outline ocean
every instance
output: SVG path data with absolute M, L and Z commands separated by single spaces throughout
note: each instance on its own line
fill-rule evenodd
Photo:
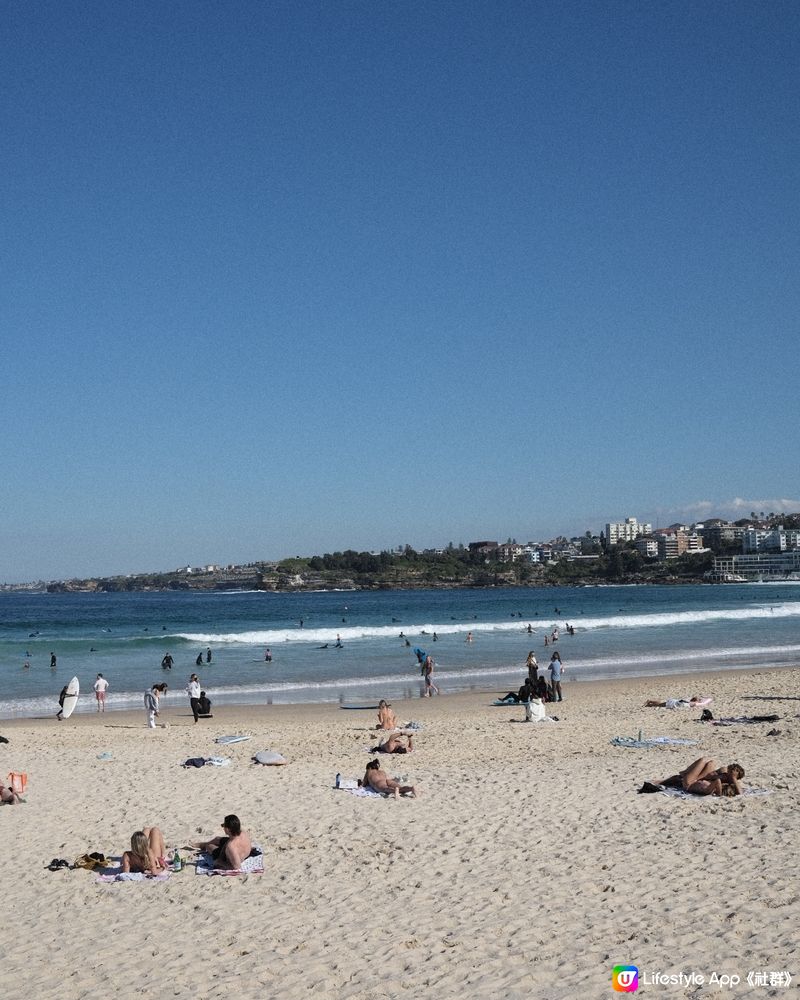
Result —
M 92 685 L 99 671 L 110 681 L 107 709 L 141 708 L 144 689 L 165 680 L 170 688 L 165 707 L 181 702 L 190 673 L 196 670 L 212 702 L 220 704 L 316 702 L 353 703 L 421 695 L 421 678 L 412 649 L 419 646 L 436 660 L 435 680 L 444 693 L 467 689 L 510 690 L 522 683 L 527 652 L 534 649 L 542 668 L 552 652 L 543 639 L 557 625 L 561 632 L 557 646 L 565 666 L 565 682 L 653 674 L 795 665 L 800 659 L 800 588 L 790 583 L 709 586 L 624 586 L 276 594 L 264 592 L 210 593 L 56 594 L 0 593 L 0 718 L 56 715 L 59 690 L 76 674 L 82 691 L 76 712 L 95 711 Z M 162 670 L 161 660 L 168 651 L 175 661 L 171 671 Z M 670 695 L 696 694 L 683 683 Z M 199 652 L 204 653 L 202 669 L 194 665 Z M 271 648 L 272 663 L 265 662 L 265 648 Z M 50 667 L 51 652 L 58 658 L 55 670 Z M 212 662 L 205 663 L 206 649 L 212 649 Z M 575 627 L 575 635 L 566 634 L 566 623 Z

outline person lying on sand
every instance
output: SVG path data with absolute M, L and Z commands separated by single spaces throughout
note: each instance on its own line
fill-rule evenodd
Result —
M 375 729 L 390 730 L 398 729 L 398 723 L 397 718 L 389 703 L 382 699 L 379 703 L 378 710 L 378 722 Z
M 413 751 L 413 736 L 410 734 L 392 734 L 385 739 L 382 743 L 372 748 L 370 752 L 402 754 L 408 753 Z
M 393 793 L 395 798 L 405 795 L 418 796 L 415 786 L 403 785 L 391 778 L 381 769 L 379 760 L 375 759 L 367 764 L 364 777 L 360 782 L 361 787 L 369 788 L 385 794 Z
M 252 849 L 252 842 L 249 834 L 242 830 L 239 818 L 235 815 L 229 814 L 224 819 L 222 825 L 225 836 L 214 838 L 210 841 L 195 843 L 192 846 L 210 854 L 217 868 L 236 870 L 240 869 L 244 860 L 250 856 Z
M 701 757 L 677 774 L 655 783 L 669 787 L 676 787 L 693 794 L 729 797 L 741 795 L 740 779 L 744 777 L 744 769 L 738 763 L 732 763 L 726 767 L 718 768 L 712 759 Z
M 669 708 L 694 707 L 702 705 L 707 700 L 694 696 L 690 699 L 680 698 L 671 698 L 664 701 L 652 700 L 645 701 L 645 707 L 664 707 Z
M 0 779 L 0 805 L 13 805 L 18 804 L 22 801 L 18 795 Z
M 158 875 L 166 870 L 165 847 L 163 835 L 158 827 L 146 827 L 142 830 L 134 832 L 131 837 L 131 849 L 122 854 L 122 873 L 141 873 L 153 875 Z

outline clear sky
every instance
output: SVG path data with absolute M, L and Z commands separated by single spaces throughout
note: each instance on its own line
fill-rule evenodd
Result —
M 797 356 L 800 303 L 800 8 L 795 2 L 329 2 L 35 0 L 3 4 L 0 70 L 0 329 L 2 333 L 0 581 L 142 571 L 331 551 L 574 534 L 629 515 L 663 524 L 709 514 L 800 508 Z

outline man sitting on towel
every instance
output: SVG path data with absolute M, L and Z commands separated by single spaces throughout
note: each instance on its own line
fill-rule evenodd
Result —
M 250 856 L 252 849 L 252 842 L 249 834 L 242 830 L 240 820 L 236 815 L 230 814 L 225 817 L 222 824 L 225 836 L 214 838 L 210 841 L 196 843 L 191 845 L 210 854 L 216 868 L 236 870 L 240 869 L 244 860 Z

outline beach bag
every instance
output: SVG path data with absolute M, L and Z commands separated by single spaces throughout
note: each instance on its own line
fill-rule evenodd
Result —
M 8 775 L 8 785 L 13 792 L 20 795 L 25 793 L 27 785 L 27 773 L 10 772 Z

